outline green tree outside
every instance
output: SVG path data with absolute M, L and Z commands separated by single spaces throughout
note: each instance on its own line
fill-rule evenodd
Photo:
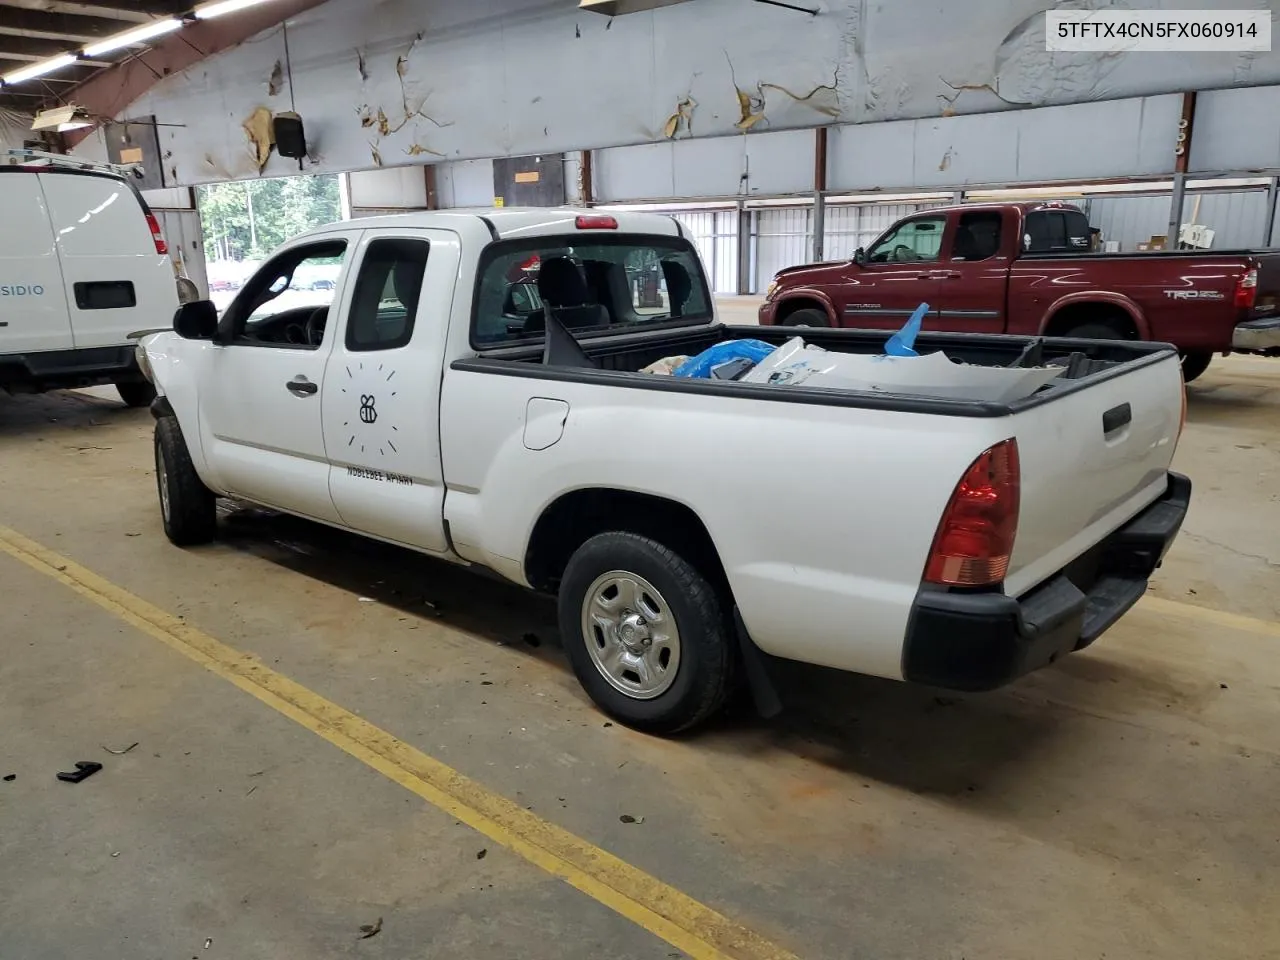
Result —
M 319 175 L 276 178 L 197 186 L 197 202 L 203 227 L 206 259 L 210 261 L 261 259 L 285 241 L 305 231 L 341 219 L 341 203 L 337 175 Z

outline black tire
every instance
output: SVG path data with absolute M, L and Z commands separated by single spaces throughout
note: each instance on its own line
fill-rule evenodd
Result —
M 1201 376 L 1208 369 L 1213 356 L 1211 352 L 1197 352 L 1186 352 L 1182 356 L 1182 369 L 1184 382 L 1189 383 Z
M 1065 332 L 1063 336 L 1067 338 L 1082 339 L 1132 339 L 1128 332 L 1119 325 L 1102 321 L 1097 321 L 1079 325 Z
M 166 416 L 157 420 L 154 437 L 158 493 L 164 530 L 169 540 L 175 545 L 186 546 L 208 543 L 214 539 L 216 532 L 216 497 L 201 481 L 193 465 L 181 430 L 175 416 Z
M 803 308 L 790 313 L 781 320 L 780 325 L 787 326 L 799 326 L 827 328 L 831 326 L 829 318 L 825 311 L 814 308 Z
M 119 381 L 115 386 L 121 398 L 125 404 L 132 408 L 144 407 L 149 406 L 156 396 L 155 386 L 146 380 L 131 381 Z
M 733 690 L 738 651 L 728 608 L 717 589 L 697 569 L 672 550 L 653 540 L 627 532 L 609 532 L 592 537 L 572 555 L 562 579 L 558 596 L 559 622 L 565 650 L 576 675 L 588 695 L 605 713 L 628 726 L 650 733 L 673 734 L 693 727 L 718 712 Z M 584 607 L 598 580 L 612 573 L 625 573 L 648 582 L 658 593 L 656 604 L 649 598 L 636 606 L 663 609 L 678 629 L 677 662 L 667 688 L 647 700 L 619 690 L 592 657 L 588 643 L 603 651 L 607 642 L 599 626 L 589 635 L 583 625 Z

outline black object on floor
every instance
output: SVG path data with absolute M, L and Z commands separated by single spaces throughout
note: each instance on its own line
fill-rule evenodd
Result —
M 75 764 L 76 769 L 74 773 L 60 772 L 56 774 L 57 780 L 73 783 L 78 783 L 104 768 L 102 764 L 94 761 L 80 761 Z
M 10 774 L 3 777 L 4 782 L 11 782 L 16 780 L 16 774 Z

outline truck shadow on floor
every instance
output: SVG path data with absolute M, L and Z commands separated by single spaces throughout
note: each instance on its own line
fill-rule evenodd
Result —
M 122 421 L 151 422 L 151 416 L 145 409 L 131 410 L 118 400 L 108 399 L 76 391 L 58 391 L 37 395 L 22 394 L 14 396 L 0 391 L 0 440 L 11 438 L 30 438 L 55 429 L 89 429 L 112 425 Z
M 721 716 L 688 738 L 688 745 L 745 760 L 778 752 L 821 764 L 844 779 L 875 780 L 920 793 L 971 799 L 971 793 L 995 789 L 1008 776 L 1022 781 L 1032 756 L 1044 756 L 1046 743 L 1079 737 L 1080 715 L 1067 708 L 1044 709 L 1045 700 L 1069 703 L 1076 684 L 1102 688 L 1102 696 L 1124 702 L 1136 680 L 1123 665 L 1089 663 L 1083 675 L 1069 659 L 1034 678 L 1034 697 L 1021 684 L 992 694 L 965 695 L 783 661 L 775 661 L 774 678 L 786 709 L 780 716 L 762 720 L 744 691 Z M 496 578 L 305 521 L 256 508 L 224 504 L 219 543 L 386 605 L 414 618 L 434 619 L 565 671 L 570 670 L 561 652 L 554 601 Z
M 1248 428 L 1270 428 L 1280 411 L 1280 382 L 1273 378 L 1245 377 L 1233 380 L 1197 382 L 1187 386 L 1187 421 L 1189 425 L 1230 426 Z

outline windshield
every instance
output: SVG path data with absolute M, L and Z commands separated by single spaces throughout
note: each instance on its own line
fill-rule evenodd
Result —
M 708 322 L 712 316 L 712 302 L 697 254 L 688 242 L 675 237 L 593 236 L 583 242 L 566 243 L 564 235 L 493 244 L 481 258 L 472 338 L 477 345 L 493 345 L 543 336 L 547 311 L 571 330 L 601 332 L 650 324 L 676 322 Z

